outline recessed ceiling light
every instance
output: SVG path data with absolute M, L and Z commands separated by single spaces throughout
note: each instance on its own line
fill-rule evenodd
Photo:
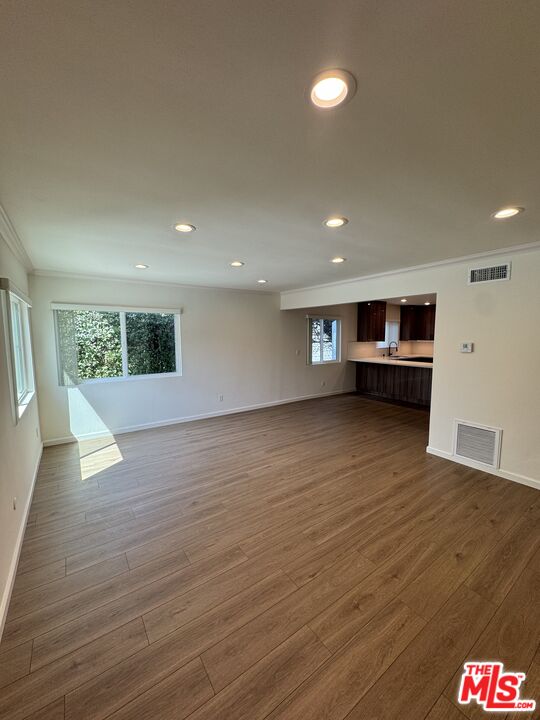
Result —
M 140 263 L 135 265 L 135 268 L 140 269 L 148 269 L 149 267 L 148 265 Z
M 424 305 L 428 306 L 432 303 L 429 302 L 425 302 Z
M 245 264 L 244 262 L 237 260 L 235 260 L 230 263 L 231 266 L 236 268 L 241 267 Z
M 513 217 L 518 214 L 524 212 L 524 208 L 515 206 L 505 207 L 501 209 L 494 213 L 493 217 L 496 219 L 507 219 Z
M 260 284 L 266 284 L 267 282 L 267 280 L 265 279 L 261 279 L 257 280 L 257 283 Z
M 190 233 L 196 230 L 196 228 L 194 225 L 186 223 L 177 223 L 174 227 L 175 230 L 182 233 Z
M 356 82 L 353 76 L 347 71 L 339 69 L 333 69 L 319 73 L 313 80 L 311 84 L 310 98 L 314 105 L 320 108 L 325 109 L 333 108 L 351 99 L 355 92 L 356 88 Z
M 406 303 L 407 301 L 407 299 L 406 298 L 402 298 L 401 301 L 401 303 Z
M 324 220 L 324 225 L 329 228 L 338 228 L 343 226 L 348 223 L 348 219 L 342 216 L 333 216 Z
M 331 262 L 335 264 L 339 264 L 345 262 L 347 258 L 339 257 L 340 256 L 332 258 Z

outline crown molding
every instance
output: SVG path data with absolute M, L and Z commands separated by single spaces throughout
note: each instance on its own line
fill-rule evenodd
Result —
M 46 270 L 37 268 L 33 268 L 30 274 L 37 277 L 45 277 L 63 279 L 99 281 L 104 281 L 116 283 L 125 283 L 139 285 L 144 285 L 201 290 L 216 290 L 240 293 L 253 293 L 259 295 L 279 295 L 279 291 L 263 290 L 259 290 L 252 288 L 235 288 L 220 286 L 218 285 L 214 286 L 169 282 L 165 281 L 147 280 L 95 274 L 72 273 L 63 271 Z
M 33 267 L 32 263 L 9 217 L 1 204 L 0 206 L 0 236 L 14 255 L 23 265 L 27 271 L 32 271 Z
M 408 267 L 402 268 L 321 284 L 280 291 L 262 290 L 247 288 L 234 288 L 215 285 L 202 285 L 152 280 L 147 280 L 95 274 L 89 274 L 31 268 L 31 274 L 38 277 L 44 277 L 101 281 L 118 282 L 141 285 L 146 285 L 205 290 L 222 290 L 234 292 L 287 296 L 306 291 L 316 290 L 331 287 L 340 287 L 363 281 L 411 272 L 473 261 L 496 256 L 534 251 L 540 249 L 540 241 L 536 242 L 481 252 Z
M 536 250 L 540 250 L 540 241 L 531 243 L 518 245 L 494 250 L 490 250 L 463 256 L 412 266 L 362 276 L 310 286 L 306 286 L 288 290 L 281 291 L 280 296 L 294 295 L 301 292 L 315 290 L 332 287 L 340 287 L 358 282 L 411 272 L 462 263 L 497 256 L 511 254 L 517 254 Z

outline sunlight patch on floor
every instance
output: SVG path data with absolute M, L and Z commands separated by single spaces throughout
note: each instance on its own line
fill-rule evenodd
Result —
M 81 478 L 84 481 L 118 463 L 122 462 L 123 457 L 113 436 L 109 435 L 95 439 L 79 441 L 80 464 Z
M 80 461 L 81 479 L 84 481 L 122 461 L 123 457 L 121 452 L 112 433 L 95 410 L 77 387 L 69 387 L 68 392 L 68 398 L 71 434 L 78 440 Z M 86 439 L 90 434 L 100 435 L 97 437 Z

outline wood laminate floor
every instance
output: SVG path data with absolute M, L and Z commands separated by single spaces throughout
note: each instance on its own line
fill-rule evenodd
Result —
M 459 670 L 466 659 L 497 659 L 529 676 L 522 695 L 540 698 L 540 492 L 426 454 L 428 416 L 425 412 L 383 404 L 350 394 L 48 449 L 44 451 L 0 652 L 0 720 L 264 720 L 393 720 L 455 720 L 482 717 L 477 708 L 457 707 L 455 699 Z

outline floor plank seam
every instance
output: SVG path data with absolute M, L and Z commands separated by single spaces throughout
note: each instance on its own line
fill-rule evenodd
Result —
M 110 576 L 93 584 L 85 586 L 81 589 L 75 590 L 63 596 L 59 599 L 40 605 L 40 609 L 50 607 L 58 602 L 62 602 L 83 592 L 90 590 L 117 578 L 119 578 L 123 575 L 126 575 L 131 571 L 128 569 Z M 13 618 L 7 618 L 11 621 L 15 620 L 20 621 L 25 617 L 34 613 L 36 610 L 29 610 L 29 611 L 17 616 Z M 38 587 L 42 588 L 54 582 L 57 582 L 57 579 Z M 32 590 L 26 591 L 31 593 Z M 23 597 L 25 593 L 20 595 Z
M 302 586 L 297 583 L 291 576 L 290 574 L 283 569 L 283 567 L 281 567 L 281 570 L 286 577 L 292 582 L 296 589 L 299 589 L 304 586 Z
M 30 673 L 31 675 L 38 672 L 42 671 L 46 668 L 55 664 L 55 663 L 65 661 L 65 659 L 84 648 L 90 645 L 97 640 L 109 634 L 108 632 L 101 635 L 86 642 L 84 642 L 75 649 L 68 652 L 42 665 L 38 668 Z M 137 620 L 139 618 L 132 618 L 132 619 L 120 625 L 113 630 L 118 631 Z M 116 663 L 109 668 L 106 672 L 110 670 L 116 665 L 123 661 L 140 650 L 137 650 L 132 653 Z M 80 686 L 76 686 L 70 690 L 71 693 L 75 688 Z M 85 684 L 86 680 L 80 684 Z M 144 622 L 142 622 L 143 626 L 144 629 Z M 149 646 L 149 642 L 148 644 L 145 648 Z
M 42 637 L 50 632 L 54 631 L 64 626 L 81 619 L 99 609 L 103 609 L 108 605 L 117 602 L 121 598 L 129 595 L 134 591 L 129 591 L 124 594 L 110 600 L 76 616 L 71 618 L 70 619 L 52 627 L 43 632 L 37 634 L 31 639 L 33 640 Z M 214 576 L 198 584 L 192 586 L 189 590 L 180 592 L 180 594 L 163 602 L 159 602 L 157 606 L 153 606 L 146 612 L 149 612 L 173 600 L 178 598 L 196 588 L 204 586 L 206 583 L 216 579 L 221 575 L 227 572 L 231 568 L 225 568 Z M 171 571 L 167 573 L 163 576 L 141 586 L 137 588 L 135 592 L 144 588 L 148 588 L 155 583 L 160 581 L 180 571 L 178 570 L 171 569 Z M 83 647 L 98 638 L 103 636 L 107 634 L 106 632 L 102 635 L 98 635 L 97 638 L 93 638 L 92 640 L 82 644 L 77 649 Z M 114 629 L 116 630 L 132 621 L 137 618 L 135 617 L 125 623 L 123 623 Z M 51 661 L 51 663 L 56 661 L 67 655 L 71 652 L 73 652 L 73 649 L 67 653 Z M 106 584 L 110 581 L 107 580 L 103 583 L 99 583 L 91 587 L 98 587 L 102 584 Z M 29 640 L 23 640 L 19 645 L 24 643 Z M 144 618 L 140 616 L 143 621 L 144 625 Z M 170 632 L 173 632 L 179 628 L 174 628 L 176 629 Z M 184 569 L 189 566 L 184 566 L 186 567 L 180 569 Z M 120 577 L 119 575 L 114 577 Z M 51 605 L 55 605 L 52 602 Z M 50 664 L 50 663 L 46 663 L 46 665 Z M 145 628 L 146 631 L 146 625 Z M 150 639 L 149 642 L 150 645 Z
M 74 558 L 90 549 L 96 549 L 109 544 L 112 540 L 108 539 L 94 544 L 90 544 L 82 551 L 67 554 L 67 559 Z M 114 539 L 114 541 L 125 539 L 129 539 L 131 536 L 136 537 L 141 531 L 140 529 L 135 531 L 127 532 L 119 537 Z M 99 530 L 80 537 L 79 539 L 85 538 L 89 539 L 93 535 L 104 531 Z M 178 517 L 174 515 L 166 519 L 163 524 L 171 522 Z M 149 527 L 143 529 L 154 529 L 158 528 L 160 524 L 155 525 L 149 525 Z M 161 537 L 171 534 L 177 531 L 175 528 L 168 533 L 164 533 Z M 142 546 L 148 543 L 143 543 L 138 546 L 136 545 L 129 549 L 134 549 Z M 126 551 L 119 551 L 119 555 Z M 49 549 L 45 548 L 42 551 Z
M 144 542 L 139 545 L 134 545 L 129 548 L 129 552 L 139 549 L 155 541 L 155 539 L 145 542 Z M 158 536 L 160 539 L 176 533 L 179 529 L 175 528 Z M 90 549 L 95 549 L 107 545 L 110 541 L 108 540 L 96 545 L 91 546 Z M 68 554 L 67 559 L 68 563 L 71 558 L 74 558 L 86 551 L 70 554 Z M 133 533 L 129 533 L 116 539 L 128 539 L 132 534 L 134 537 L 138 534 L 134 531 Z M 88 567 L 91 567 L 101 561 L 93 562 L 83 568 L 67 574 L 72 574 Z M 209 536 L 210 538 L 218 536 L 222 529 L 216 531 Z M 120 551 L 116 554 L 108 556 L 108 558 L 115 557 L 127 551 Z M 168 518 L 167 517 L 167 522 L 171 521 L 178 516 L 173 516 Z M 260 514 L 253 516 L 255 519 L 265 514 L 262 511 Z M 189 561 L 189 556 L 186 552 L 188 559 Z M 155 559 L 160 556 L 156 556 Z
M 208 680 L 215 696 L 218 694 L 211 679 L 211 678 L 201 653 L 198 657 L 205 672 Z
M 463 662 L 471 648 L 472 648 L 491 620 L 495 611 L 495 609 L 492 615 L 487 620 L 485 624 L 478 632 L 471 642 L 468 649 L 464 654 L 461 661 L 460 661 L 455 669 L 448 675 L 449 679 L 441 693 L 444 694 L 455 673 L 463 664 Z M 375 687 L 375 685 L 381 681 L 399 659 L 408 649 L 409 645 L 414 641 L 414 637 L 408 644 L 389 665 L 384 672 L 371 687 Z M 358 705 L 362 702 L 363 698 L 361 698 L 354 706 L 343 720 L 348 720 L 354 713 Z M 416 637 L 423 631 L 421 629 L 415 637 Z M 459 586 L 459 587 L 463 587 L 463 583 Z M 425 628 L 428 623 L 426 622 Z
M 146 625 L 143 615 L 139 616 L 142 623 L 148 646 L 150 646 L 150 641 Z

